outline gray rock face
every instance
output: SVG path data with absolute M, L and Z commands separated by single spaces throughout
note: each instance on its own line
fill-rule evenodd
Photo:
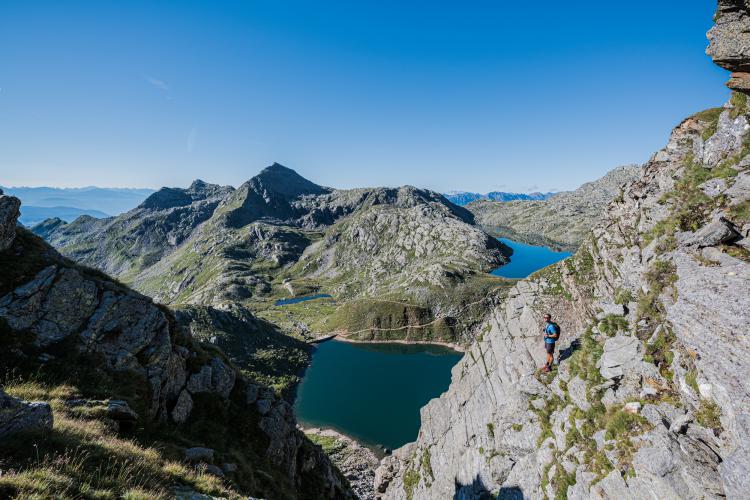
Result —
M 602 375 L 605 379 L 610 379 L 623 376 L 625 367 L 631 366 L 642 358 L 641 354 L 639 353 L 640 343 L 637 338 L 625 335 L 618 335 L 607 340 L 604 344 L 604 351 L 600 361 L 599 369 Z
M 694 233 L 686 235 L 682 238 L 685 245 L 701 248 L 720 245 L 721 244 L 730 243 L 740 239 L 740 234 L 728 220 L 719 216 Z
M 731 78 L 727 84 L 730 88 L 741 91 L 750 91 L 750 64 L 747 63 L 750 59 L 750 10 L 745 0 L 719 0 L 715 19 L 716 23 L 709 31 L 707 35 L 711 43 L 705 53 L 711 56 L 716 64 L 732 72 Z
M 0 191 L 0 252 L 5 250 L 10 247 L 15 237 L 17 221 L 20 214 L 19 210 L 20 204 L 20 200 L 14 197 L 2 195 Z
M 193 401 L 188 390 L 183 390 L 178 397 L 177 401 L 174 406 L 171 414 L 173 421 L 179 424 L 187 421 L 193 406 Z
M 52 409 L 48 403 L 36 402 L 27 402 L 12 397 L 8 395 L 0 388 L 0 440 L 7 436 L 20 432 L 32 432 L 49 431 L 52 429 L 53 421 Z

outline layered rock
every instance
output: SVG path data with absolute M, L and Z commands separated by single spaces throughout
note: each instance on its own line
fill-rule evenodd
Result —
M 478 223 L 492 233 L 531 243 L 542 244 L 569 249 L 575 249 L 591 229 L 598 221 L 607 204 L 620 195 L 621 188 L 639 175 L 639 167 L 630 165 L 616 168 L 598 180 L 587 183 L 572 192 L 564 192 L 556 194 L 543 201 L 521 201 L 499 202 L 483 200 L 470 203 L 467 207 L 476 217 Z
M 715 24 L 708 33 L 710 44 L 706 52 L 711 56 L 716 64 L 732 72 L 726 86 L 741 92 L 750 93 L 750 45 L 750 9 L 744 0 L 719 0 L 715 18 Z

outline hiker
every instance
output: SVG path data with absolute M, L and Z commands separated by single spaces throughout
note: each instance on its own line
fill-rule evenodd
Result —
M 551 370 L 554 358 L 555 343 L 559 339 L 560 333 L 560 328 L 556 323 L 551 320 L 551 315 L 548 313 L 544 315 L 545 326 L 543 331 L 545 347 L 547 355 L 547 359 L 546 363 L 542 369 L 545 372 L 550 372 Z

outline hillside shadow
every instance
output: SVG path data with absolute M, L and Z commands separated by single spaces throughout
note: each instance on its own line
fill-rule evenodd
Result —
M 481 479 L 477 475 L 471 484 L 465 484 L 455 481 L 455 492 L 453 498 L 455 500 L 489 500 L 493 499 L 504 500 L 524 500 L 523 491 L 517 487 L 503 487 L 498 491 L 497 496 L 493 496 L 492 492 L 486 487 Z
M 581 344 L 579 339 L 574 339 L 568 347 L 564 349 L 560 349 L 559 354 L 559 363 L 571 357 L 574 352 L 580 348 Z

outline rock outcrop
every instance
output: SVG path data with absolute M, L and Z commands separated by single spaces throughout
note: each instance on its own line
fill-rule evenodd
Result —
M 19 210 L 20 202 L 17 198 L 3 195 L 0 190 L 0 251 L 3 251 L 10 247 L 15 237 L 16 226 L 17 220 L 20 214 Z
M 167 308 L 95 271 L 77 265 L 64 258 L 36 236 L 15 225 L 16 210 L 14 216 L 2 223 L 12 225 L 15 235 L 9 247 L 0 253 L 0 341 L 4 368 L 21 373 L 37 370 L 64 375 L 73 382 L 79 376 L 87 385 L 101 378 L 101 390 L 120 392 L 126 397 L 110 399 L 104 407 L 105 414 L 122 430 L 144 425 L 165 427 L 179 434 L 182 425 L 189 427 L 214 406 L 223 409 L 211 419 L 228 418 L 219 436 L 202 433 L 203 440 L 217 440 L 217 454 L 228 440 L 245 444 L 247 462 L 271 471 L 278 483 L 275 490 L 260 486 L 246 493 L 265 496 L 296 495 L 304 497 L 311 494 L 330 498 L 351 497 L 348 486 L 323 454 L 315 450 L 297 428 L 291 407 L 271 389 L 251 382 L 234 367 L 220 350 L 197 343 Z M 19 403 L 0 393 L 0 434 L 30 427 L 50 427 L 51 421 L 49 405 Z M 177 203 L 170 194 L 169 205 Z M 247 398 L 251 392 L 259 396 Z M 8 205 L 17 208 L 17 201 Z
M 422 425 L 417 439 L 384 460 L 377 473 L 376 490 L 384 498 L 605 498 L 745 498 L 750 465 L 750 387 L 746 374 L 750 372 L 750 341 L 742 326 L 750 309 L 750 254 L 747 243 L 750 220 L 750 119 L 743 95 L 736 93 L 725 107 L 693 115 L 675 128 L 666 147 L 656 154 L 606 208 L 603 216 L 573 257 L 518 283 L 506 301 L 492 311 L 483 334 L 453 370 L 450 390 L 421 409 Z M 537 372 L 542 356 L 539 318 L 547 310 L 557 315 L 562 326 L 561 361 L 550 375 Z M 748 10 L 744 2 L 721 1 L 717 23 L 744 20 Z M 712 47 L 740 43 L 724 28 L 711 30 Z M 750 61 L 738 56 L 734 63 L 739 69 Z
M 748 28 L 750 24 L 750 15 L 747 2 L 743 0 L 719 0 L 715 18 L 715 25 L 708 33 L 710 44 L 706 52 L 711 56 L 716 64 L 730 71 L 731 75 L 726 85 L 734 90 L 743 92 L 750 93 L 750 45 L 750 32 Z
M 44 402 L 27 402 L 12 397 L 8 395 L 0 388 L 0 441 L 6 437 L 21 432 L 30 432 L 35 433 L 49 431 L 52 429 L 53 419 L 51 406 Z
M 599 219 L 607 204 L 620 195 L 621 188 L 639 175 L 640 167 L 631 165 L 616 168 L 597 180 L 584 184 L 572 192 L 562 192 L 554 195 L 543 201 L 521 201 L 499 202 L 483 200 L 470 203 L 467 207 L 475 216 L 478 224 L 494 234 L 526 242 L 570 249 L 575 249 Z

